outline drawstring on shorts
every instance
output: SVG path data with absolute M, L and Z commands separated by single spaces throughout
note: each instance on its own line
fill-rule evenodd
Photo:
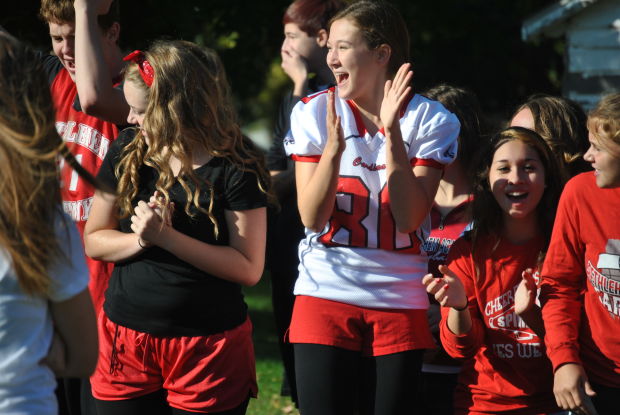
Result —
M 125 345 L 121 344 L 119 349 L 117 349 L 117 340 L 119 336 L 119 328 L 118 324 L 115 324 L 115 332 L 113 341 L 111 354 L 110 361 L 110 365 L 109 374 L 115 375 L 118 370 L 122 370 L 123 365 L 120 361 L 118 357 L 118 353 L 124 353 L 124 346 Z

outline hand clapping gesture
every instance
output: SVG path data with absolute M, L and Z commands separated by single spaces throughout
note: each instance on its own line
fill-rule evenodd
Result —
M 515 293 L 515 312 L 517 315 L 521 315 L 530 310 L 535 306 L 535 304 L 537 293 L 537 286 L 533 276 L 533 270 L 529 268 L 522 272 L 522 279 Z
M 165 204 L 165 198 L 156 190 L 148 202 L 140 201 L 134 210 L 134 214 L 131 218 L 131 229 L 139 236 L 141 246 L 146 247 L 159 244 L 158 242 L 167 229 L 172 226 L 171 220 L 174 207 L 174 203 Z
M 340 156 L 343 152 L 346 146 L 343 129 L 341 123 L 341 117 L 336 113 L 335 106 L 335 96 L 333 90 L 329 90 L 328 94 L 327 111 L 327 129 L 328 135 L 326 149 L 324 150 L 334 156 Z
M 411 91 L 411 87 L 409 84 L 414 74 L 410 69 L 412 64 L 406 63 L 400 67 L 393 80 L 386 81 L 384 89 L 384 97 L 381 105 L 380 114 L 380 118 L 383 125 L 386 129 L 394 128 L 399 120 L 399 114 L 403 104 Z
M 451 307 L 461 311 L 467 307 L 468 301 L 464 287 L 459 278 L 445 265 L 439 265 L 439 271 L 443 274 L 443 278 L 434 278 L 432 274 L 428 274 L 423 277 L 422 282 L 425 286 L 428 293 L 432 295 L 442 307 Z

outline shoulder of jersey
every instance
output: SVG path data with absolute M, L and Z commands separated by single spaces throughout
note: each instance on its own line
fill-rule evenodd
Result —
M 335 91 L 335 86 L 334 86 L 327 89 L 309 95 L 301 99 L 302 103 L 307 104 L 319 97 L 328 93 L 328 91 Z

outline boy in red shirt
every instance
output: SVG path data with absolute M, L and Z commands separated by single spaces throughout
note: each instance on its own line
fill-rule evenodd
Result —
M 94 176 L 98 171 L 110 145 L 118 134 L 118 125 L 126 125 L 129 108 L 121 90 L 114 87 L 124 66 L 118 42 L 120 27 L 118 21 L 118 1 L 108 0 L 42 0 L 39 16 L 49 25 L 54 54 L 43 57 L 56 110 L 56 128 L 79 163 Z M 94 194 L 93 186 L 82 180 L 68 164 L 61 163 L 61 172 L 63 209 L 73 218 L 82 236 Z M 102 305 L 103 297 L 113 265 L 87 258 L 90 275 L 89 287 L 97 314 Z

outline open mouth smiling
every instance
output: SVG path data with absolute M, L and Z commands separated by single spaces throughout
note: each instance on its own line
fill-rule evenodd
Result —
M 511 192 L 507 192 L 506 195 L 508 199 L 514 202 L 517 202 L 522 201 L 527 198 L 527 197 L 529 193 L 525 192 L 518 192 L 515 191 Z

